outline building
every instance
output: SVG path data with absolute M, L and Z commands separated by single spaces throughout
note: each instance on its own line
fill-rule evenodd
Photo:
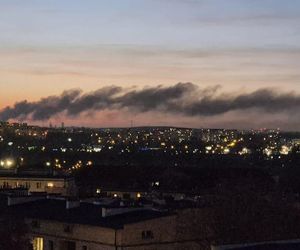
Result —
M 107 197 L 112 197 L 124 199 L 133 199 L 148 198 L 152 199 L 160 197 L 161 198 L 167 197 L 171 197 L 176 200 L 181 200 L 187 197 L 189 195 L 183 192 L 182 193 L 169 191 L 152 190 L 152 191 L 145 190 L 125 189 L 111 189 L 103 187 L 96 189 L 96 195 Z
M 161 211 L 146 207 L 140 206 L 132 206 L 127 207 L 122 204 L 105 206 L 98 203 L 64 199 L 57 197 L 50 196 L 46 197 L 39 197 L 35 196 L 23 197 L 16 196 L 7 198 L 9 206 L 2 211 L 2 216 L 7 216 L 7 214 L 21 216 L 24 218 L 29 230 L 27 234 L 31 241 L 34 250 L 125 250 L 134 249 L 139 250 L 143 249 L 147 250 L 190 249 L 200 249 L 196 240 L 188 238 L 188 234 L 181 238 L 182 233 L 178 234 L 177 227 L 177 217 L 176 213 L 167 211 Z
M 72 196 L 76 194 L 76 187 L 75 183 L 74 178 L 65 176 L 41 175 L 30 175 L 22 174 L 10 175 L 6 175 L 0 174 L 0 189 L 24 188 L 28 189 L 29 193 L 39 193 L 58 194 L 66 196 Z
M 118 198 L 127 199 L 137 199 L 145 197 L 148 195 L 147 191 L 143 190 L 132 190 L 116 189 L 98 188 L 96 190 L 96 194 L 101 196 Z
M 46 194 L 24 195 L 17 192 L 9 195 L 0 194 L 0 219 L 9 218 L 21 218 L 25 223 L 27 230 L 26 236 L 32 244 L 34 250 L 161 250 L 225 250 L 230 249 L 251 250 L 299 249 L 300 241 L 295 234 L 282 236 L 285 241 L 275 241 L 276 235 L 264 240 L 250 239 L 246 240 L 240 239 L 232 239 L 226 243 L 231 245 L 224 245 L 226 239 L 211 240 L 211 231 L 206 229 L 204 219 L 211 208 L 206 206 L 202 208 L 164 209 L 159 209 L 141 204 L 129 204 L 118 198 L 91 198 L 79 200 Z M 211 246 L 213 242 L 219 244 Z M 21 222 L 17 225 L 25 224 Z

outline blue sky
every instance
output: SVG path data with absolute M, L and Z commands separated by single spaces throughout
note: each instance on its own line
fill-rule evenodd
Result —
M 110 1 L 92 0 L 84 0 L 63 1 L 59 0 L 29 1 L 2 0 L 0 4 L 1 8 L 1 43 L 10 46 L 84 46 L 104 44 L 133 45 L 144 45 L 167 46 L 184 48 L 231 47 L 265 47 L 270 46 L 274 47 L 299 46 L 299 34 L 300 2 L 296 0 L 281 1 L 277 0 L 180 0 L 114 0 Z

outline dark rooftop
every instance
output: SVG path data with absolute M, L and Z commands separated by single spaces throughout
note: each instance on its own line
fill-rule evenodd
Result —
M 171 215 L 169 212 L 162 212 L 150 210 L 144 210 L 129 212 L 124 214 L 102 217 L 102 206 L 96 205 L 89 203 L 81 203 L 79 207 L 70 209 L 66 209 L 66 201 L 64 200 L 45 199 L 17 205 L 12 206 L 5 209 L 5 213 L 12 215 L 16 214 L 28 218 L 33 218 L 46 220 L 57 221 L 68 223 L 77 224 L 81 224 L 98 226 L 117 229 L 122 228 L 124 225 L 152 219 L 166 216 Z

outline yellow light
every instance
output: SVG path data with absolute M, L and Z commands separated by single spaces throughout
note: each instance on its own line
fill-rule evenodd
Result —
M 136 196 L 138 197 L 136 198 L 141 198 L 141 194 L 139 193 L 138 192 Z
M 43 238 L 39 237 L 38 237 L 34 238 L 34 239 L 32 243 L 33 247 L 33 250 L 41 250 L 45 249 L 43 247 Z
M 225 148 L 223 151 L 224 154 L 229 154 L 230 153 L 230 149 L 229 148 Z
M 268 148 L 266 148 L 265 147 L 264 152 L 267 156 L 271 156 L 273 152 L 272 153 L 272 149 Z
M 48 182 L 47 185 L 47 187 L 52 188 L 54 187 L 54 184 L 52 182 Z
M 292 149 L 287 146 L 284 145 L 281 147 L 280 154 L 284 155 L 288 155 L 291 150 Z
M 8 159 L 6 161 L 6 165 L 7 167 L 11 167 L 12 166 L 14 162 L 12 160 Z

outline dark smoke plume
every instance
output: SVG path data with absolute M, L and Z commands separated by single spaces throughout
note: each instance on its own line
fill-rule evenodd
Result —
M 175 85 L 167 87 L 159 86 L 140 89 L 129 90 L 116 86 L 108 86 L 89 93 L 84 93 L 80 90 L 72 90 L 64 91 L 60 96 L 51 96 L 43 98 L 36 102 L 29 102 L 25 100 L 17 103 L 11 107 L 7 107 L 0 111 L 0 120 L 19 119 L 47 120 L 56 115 L 64 112 L 67 116 L 77 116 L 84 112 L 90 112 L 99 111 L 107 109 L 113 110 L 120 109 L 126 109 L 134 112 L 141 113 L 151 111 L 179 114 L 187 116 L 213 116 L 223 114 L 232 111 L 243 111 L 252 109 L 256 109 L 261 112 L 270 113 L 283 112 L 297 110 L 300 106 L 300 96 L 292 92 L 288 93 L 282 93 L 274 91 L 270 89 L 261 89 L 254 92 L 234 95 L 225 93 L 219 93 L 219 86 L 215 86 L 211 88 L 201 88 L 197 85 L 190 83 L 179 83 Z

